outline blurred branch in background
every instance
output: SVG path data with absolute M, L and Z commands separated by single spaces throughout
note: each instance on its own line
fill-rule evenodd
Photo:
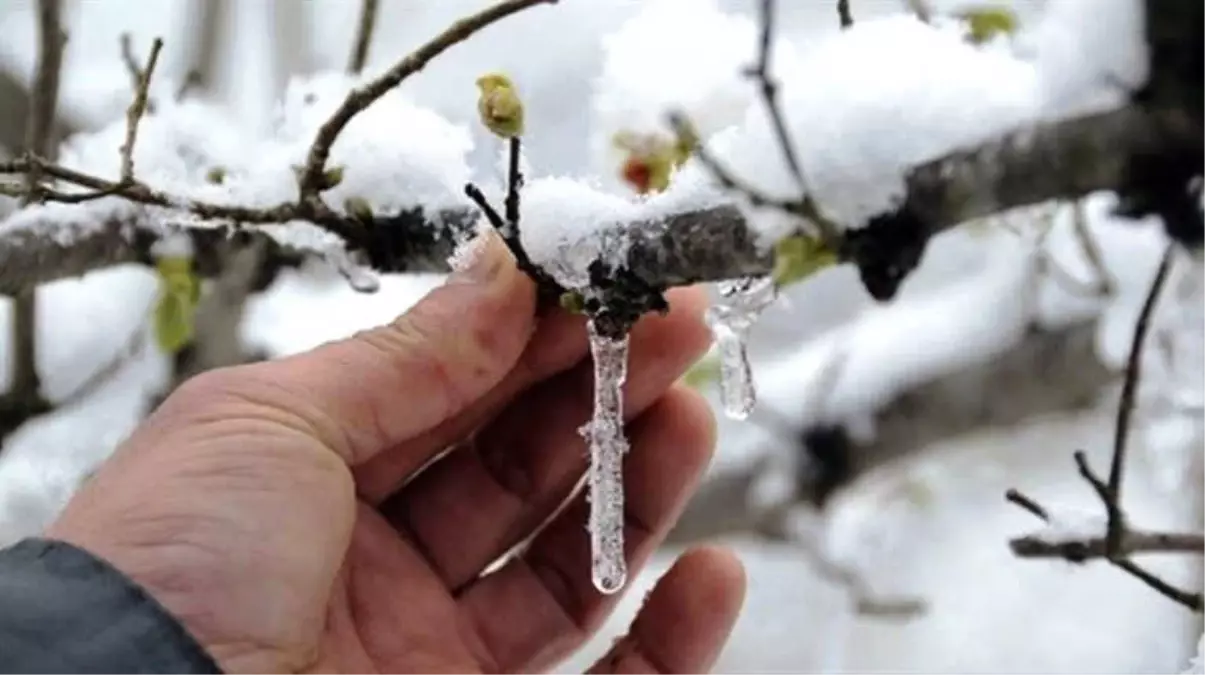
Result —
M 873 415 L 874 439 L 859 440 L 839 423 L 814 423 L 802 429 L 791 416 L 759 404 L 752 421 L 782 445 L 759 462 L 707 478 L 668 537 L 668 542 L 683 543 L 703 541 L 731 534 L 753 535 L 773 541 L 790 541 L 789 515 L 799 510 L 825 512 L 835 496 L 871 475 L 913 459 L 938 444 L 984 429 L 1015 427 L 1040 416 L 1089 409 L 1116 375 L 1099 360 L 1095 347 L 1096 323 L 1086 322 L 1056 329 L 1032 328 L 1013 348 L 914 387 L 896 396 Z M 793 472 L 793 489 L 777 501 L 761 502 L 754 496 L 758 483 L 773 473 Z M 809 411 L 822 408 L 824 391 L 801 397 L 800 409 Z M 819 560 L 819 568 L 833 567 L 804 548 L 806 557 Z M 832 579 L 849 586 L 848 575 L 829 575 Z M 821 377 L 822 382 L 840 376 L 837 367 L 832 377 Z
M 182 98 L 187 95 L 212 91 L 219 72 L 219 65 L 223 55 L 223 46 L 229 43 L 228 31 L 230 4 L 229 0 L 193 0 L 192 5 L 193 18 L 188 25 L 200 27 L 194 30 L 196 37 L 190 44 L 190 52 L 185 63 L 191 64 L 177 94 L 177 98 Z
M 347 67 L 347 73 L 357 75 L 362 72 L 366 64 L 376 23 L 379 7 L 379 0 L 361 0 L 361 6 L 357 24 L 357 29 Z
M 312 4 L 293 0 L 271 0 L 272 15 L 271 20 L 273 53 L 273 86 L 269 102 L 275 101 L 285 90 L 291 77 L 312 72 L 314 66 L 313 51 L 310 47 Z
M 67 37 L 62 28 L 60 0 L 39 0 L 36 12 L 38 47 L 34 76 L 31 83 L 23 154 L 28 157 L 43 157 L 52 160 L 56 147 L 53 135 L 55 124 L 63 57 Z M 14 293 L 10 339 L 12 377 L 8 391 L 0 400 L 0 441 L 28 419 L 46 412 L 52 407 L 42 394 L 40 378 L 37 369 L 37 293 L 35 288 L 27 288 Z M 35 204 L 43 201 L 41 169 L 35 169 L 26 173 L 22 205 Z

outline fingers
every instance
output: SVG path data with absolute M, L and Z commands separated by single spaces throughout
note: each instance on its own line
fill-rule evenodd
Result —
M 524 538 L 551 514 L 575 486 L 586 467 L 585 445 L 577 429 L 589 419 L 593 395 L 592 365 L 587 358 L 582 364 L 528 391 L 479 433 L 475 444 L 436 462 L 381 508 L 385 515 L 411 537 L 450 588 L 456 589 L 475 578 L 487 565 Z M 711 339 L 702 319 L 707 297 L 698 291 L 675 295 L 668 316 L 645 316 L 632 331 L 628 370 L 631 376 L 625 386 L 625 417 L 632 420 L 654 403 L 706 349 Z
M 520 394 L 534 384 L 571 368 L 587 355 L 585 317 L 556 310 L 538 319 L 536 330 L 519 360 L 497 385 L 459 414 L 418 435 L 379 453 L 353 468 L 358 494 L 370 504 L 378 504 L 396 491 L 429 459 L 454 443 L 467 437 Z
M 239 377 L 223 383 L 229 394 L 257 407 L 266 414 L 289 417 L 280 421 L 304 426 L 307 433 L 315 434 L 353 465 L 361 463 L 380 451 L 426 431 L 461 412 L 498 384 L 517 362 L 532 333 L 534 322 L 534 286 L 517 267 L 496 235 L 486 234 L 480 238 L 482 249 L 474 265 L 425 297 L 393 323 L 297 356 L 238 369 Z
M 734 626 L 745 595 L 746 581 L 743 565 L 731 552 L 721 548 L 699 548 L 684 554 L 657 583 L 635 619 L 628 634 L 619 640 L 588 672 L 593 673 L 707 673 L 714 665 Z
M 476 627 L 479 639 L 491 655 L 496 670 L 532 672 L 548 668 L 579 646 L 595 630 L 619 598 L 598 594 L 591 582 L 591 555 L 586 527 L 588 504 L 581 494 L 534 539 L 524 553 L 468 586 L 459 599 L 468 624 Z M 715 438 L 715 422 L 705 401 L 688 389 L 675 387 L 633 424 L 629 435 L 632 446 L 624 466 L 625 502 L 625 543 L 630 577 L 634 577 L 677 518 L 710 458 Z

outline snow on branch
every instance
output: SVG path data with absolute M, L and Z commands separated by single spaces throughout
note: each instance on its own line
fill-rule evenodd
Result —
M 1117 188 L 1126 180 L 1126 157 L 1132 153 L 1156 153 L 1184 139 L 1163 130 L 1160 117 L 1131 107 L 1031 127 L 980 146 L 921 165 L 907 175 L 907 198 L 896 210 L 873 217 L 865 227 L 845 231 L 840 248 L 842 260 L 857 265 L 872 295 L 882 298 L 892 297 L 905 275 L 918 263 L 928 238 L 960 223 L 1002 211 L 1059 198 L 1073 199 L 1096 191 Z M 350 250 L 363 252 L 372 267 L 380 272 L 445 271 L 457 238 L 469 231 L 477 215 L 471 207 L 426 210 L 420 207 L 365 222 L 327 209 L 306 219 L 294 201 L 261 208 L 213 203 L 170 195 L 140 183 L 127 186 L 32 158 L 0 163 L 0 173 L 23 173 L 35 165 L 57 180 L 158 209 L 109 209 L 100 228 L 89 226 L 94 213 L 83 209 L 46 218 L 35 212 L 17 213 L 0 226 L 0 292 L 8 292 L 105 267 L 142 260 L 148 237 L 160 237 L 175 211 L 240 226 L 308 220 L 344 238 Z M 604 223 L 586 235 L 594 240 L 618 236 L 628 240 L 623 266 L 650 287 L 657 288 L 767 274 L 773 270 L 774 258 L 736 205 L 722 204 L 666 214 L 664 206 L 644 214 L 634 207 L 626 220 Z M 532 211 L 556 210 L 558 217 L 573 213 L 574 204 L 537 204 L 545 196 L 535 193 L 526 200 Z M 190 231 L 212 229 L 207 225 L 179 226 Z M 539 264 L 551 262 L 533 254 Z

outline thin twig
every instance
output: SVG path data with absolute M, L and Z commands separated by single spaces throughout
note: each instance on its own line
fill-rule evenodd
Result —
M 466 40 L 480 30 L 511 15 L 539 4 L 553 4 L 557 0 L 504 0 L 475 14 L 462 18 L 431 40 L 408 55 L 379 77 L 352 91 L 339 107 L 319 129 L 310 147 L 305 165 L 299 179 L 299 202 L 305 212 L 321 213 L 327 210 L 317 198 L 324 184 L 323 176 L 333 143 L 350 121 L 358 114 L 451 47 Z
M 520 169 L 521 149 L 521 139 L 517 136 L 509 138 L 508 147 L 508 160 L 507 191 L 504 203 L 505 218 L 508 231 L 506 235 L 518 240 L 520 236 L 519 228 L 520 210 L 520 193 L 524 180 Z
M 1199 613 L 1203 608 L 1202 594 L 1184 591 L 1175 587 L 1134 563 L 1128 556 L 1132 553 L 1157 551 L 1205 553 L 1205 541 L 1199 533 L 1175 534 L 1144 532 L 1130 526 L 1122 504 L 1122 490 L 1130 426 L 1136 402 L 1136 393 L 1141 377 L 1141 359 L 1152 316 L 1174 260 L 1175 244 L 1169 244 L 1166 248 L 1137 319 L 1131 343 L 1115 424 L 1111 463 L 1107 480 L 1100 478 L 1092 469 L 1083 450 L 1073 453 L 1079 475 L 1093 490 L 1105 507 L 1107 518 L 1105 537 L 1044 544 L 1030 537 L 1013 540 L 1010 544 L 1015 554 L 1026 557 L 1060 557 L 1075 562 L 1082 562 L 1091 557 L 1101 557 L 1170 599 Z M 1050 520 L 1045 510 L 1033 500 L 1013 489 L 1006 495 L 1009 500 L 1044 520 Z
M 120 184 L 134 184 L 134 164 L 133 157 L 139 123 L 147 111 L 149 95 L 149 86 L 163 46 L 163 40 L 155 37 L 145 67 L 136 71 L 138 77 L 133 100 L 127 110 L 125 141 L 121 147 L 121 175 Z M 128 46 L 128 38 L 123 41 L 123 46 Z
M 1018 490 L 1009 488 L 1005 493 L 1006 500 L 1020 507 L 1041 520 L 1047 522 L 1049 521 L 1049 514 L 1046 509 L 1034 500 Z
M 31 92 L 31 103 L 26 134 L 25 154 L 43 157 L 48 156 L 50 138 L 56 113 L 63 54 L 67 37 L 61 28 L 61 0 L 38 0 L 37 23 L 39 39 L 39 51 Z M 39 201 L 38 194 L 42 175 L 36 166 L 26 174 L 27 203 Z
M 143 68 L 139 65 L 133 50 L 132 37 L 130 33 L 126 32 L 121 34 L 120 39 L 120 50 L 123 63 L 126 69 L 131 82 L 131 89 L 137 93 L 143 78 Z
M 1103 254 L 1098 242 L 1089 229 L 1083 200 L 1078 200 L 1072 204 L 1072 219 L 1073 231 L 1087 260 L 1090 264 L 1096 276 L 1098 293 L 1103 296 L 1112 296 L 1116 291 L 1116 283 L 1105 262 Z
M 840 25 L 842 29 L 847 29 L 853 26 L 854 22 L 849 0 L 837 0 L 837 9 L 839 17 Z
M 33 81 L 30 91 L 30 111 L 26 130 L 25 157 L 43 157 L 52 154 L 51 138 L 56 112 L 66 36 L 61 27 L 61 3 L 57 0 L 39 0 L 37 12 L 38 54 Z M 13 314 L 11 325 L 13 376 L 9 391 L 0 401 L 2 412 L 0 424 L 0 438 L 6 436 L 30 418 L 47 412 L 51 407 L 41 393 L 41 383 L 37 367 L 37 302 L 36 289 L 32 288 L 14 295 Z M 42 201 L 42 173 L 38 171 L 26 172 L 25 193 L 22 197 L 22 205 Z
M 1149 331 L 1150 319 L 1163 289 L 1174 259 L 1174 245 L 1169 244 L 1165 249 L 1158 268 L 1138 317 L 1133 336 L 1115 424 L 1113 450 L 1108 479 L 1106 507 L 1110 509 L 1109 515 L 1108 536 L 1111 550 L 1116 550 L 1120 545 L 1125 526 L 1120 505 L 1130 425 L 1135 406 L 1137 389 L 1141 376 L 1141 359 L 1146 337 Z
M 357 26 L 357 30 L 347 68 L 348 74 L 359 75 L 365 67 L 377 19 L 379 0 L 362 0 Z
M 815 223 L 823 239 L 831 246 L 835 246 L 839 233 L 837 226 L 821 214 L 818 206 L 813 200 L 809 185 L 795 151 L 795 146 L 787 127 L 777 94 L 778 86 L 771 74 L 772 44 L 775 25 L 775 14 L 776 0 L 761 0 L 759 17 L 760 27 L 758 59 L 756 64 L 746 70 L 746 75 L 757 81 L 760 94 L 771 121 L 779 148 L 800 192 L 800 200 L 794 207 L 794 211 Z
M 1076 562 L 1083 562 L 1090 559 L 1107 557 L 1106 540 L 1104 536 L 1065 541 L 1051 541 L 1040 536 L 1027 536 L 1014 539 L 1009 542 L 1012 552 L 1020 558 L 1061 558 Z M 1121 553 L 1125 556 L 1150 553 L 1193 553 L 1205 556 L 1205 535 L 1199 533 L 1128 530 L 1121 547 Z M 1042 507 L 1031 500 L 1032 505 Z M 1021 494 L 1021 499 L 1030 499 Z M 1019 505 L 1019 501 L 1009 500 Z
M 903 0 L 910 11 L 915 15 L 917 19 L 924 23 L 929 24 L 932 22 L 932 11 L 929 6 L 927 0 Z

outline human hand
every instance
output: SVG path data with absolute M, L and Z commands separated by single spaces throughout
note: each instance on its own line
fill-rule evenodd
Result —
M 486 572 L 487 566 L 533 533 L 573 491 L 587 463 L 577 428 L 587 420 L 592 403 L 592 376 L 582 318 L 558 313 L 535 322 L 533 287 L 490 233 L 474 266 L 432 293 L 392 324 L 290 358 L 205 373 L 185 384 L 159 407 L 71 501 L 46 536 L 73 543 L 111 562 L 165 606 L 227 671 L 530 672 L 547 669 L 578 649 L 614 608 L 616 597 L 600 595 L 591 585 L 585 497 L 578 495 L 520 553 Z M 643 318 L 632 331 L 629 376 L 624 392 L 631 450 L 625 461 L 628 561 L 635 574 L 674 522 L 710 458 L 715 425 L 705 401 L 673 383 L 708 346 L 701 292 L 677 291 L 668 316 Z M 707 547 L 682 556 L 649 596 L 629 633 L 593 668 L 598 672 L 698 672 L 711 667 L 734 622 L 745 592 L 743 570 L 731 553 Z

